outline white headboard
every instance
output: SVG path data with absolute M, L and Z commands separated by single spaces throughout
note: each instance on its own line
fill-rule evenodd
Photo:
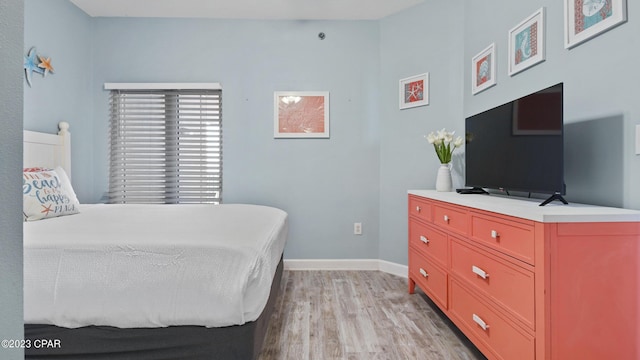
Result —
M 64 169 L 70 179 L 71 177 L 71 157 L 69 125 L 67 122 L 60 122 L 58 126 L 60 130 L 57 134 L 53 134 L 24 130 L 23 139 L 23 168 L 34 167 L 54 168 L 59 165 Z

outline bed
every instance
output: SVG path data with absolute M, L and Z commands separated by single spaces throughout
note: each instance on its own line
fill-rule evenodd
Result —
M 63 195 L 49 196 L 57 202 L 48 208 L 39 202 L 37 211 L 26 210 L 29 199 L 25 196 L 24 251 L 24 297 L 25 339 L 29 346 L 25 350 L 26 359 L 254 359 L 258 357 L 279 288 L 282 271 L 282 256 L 288 233 L 288 217 L 285 211 L 271 207 L 245 204 L 200 205 L 79 204 L 72 191 L 68 124 L 61 123 L 59 135 L 25 131 L 23 191 L 26 195 L 30 187 L 41 189 L 37 200 L 50 193 L 43 189 L 52 182 Z

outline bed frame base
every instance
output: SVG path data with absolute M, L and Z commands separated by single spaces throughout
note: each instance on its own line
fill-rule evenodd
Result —
M 25 338 L 33 343 L 36 339 L 59 340 L 60 348 L 25 348 L 25 359 L 61 359 L 72 360 L 103 359 L 126 360 L 199 359 L 257 359 L 262 348 L 271 315 L 278 297 L 283 270 L 283 262 L 281 258 L 272 283 L 270 296 L 264 310 L 257 320 L 242 325 L 219 328 L 208 328 L 200 326 L 173 326 L 162 328 L 139 328 L 125 329 L 103 326 L 93 326 L 71 329 L 49 325 L 25 324 Z

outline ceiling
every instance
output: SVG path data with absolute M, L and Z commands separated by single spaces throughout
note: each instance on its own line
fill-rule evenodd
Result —
M 304 20 L 377 20 L 423 2 L 425 0 L 69 0 L 92 17 L 181 17 L 231 19 Z

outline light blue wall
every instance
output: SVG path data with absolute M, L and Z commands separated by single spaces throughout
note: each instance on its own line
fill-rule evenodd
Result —
M 22 249 L 21 178 L 22 158 L 22 117 L 23 109 L 22 90 L 23 72 L 22 51 L 24 7 L 21 0 L 0 0 L 0 124 L 3 128 L 0 132 L 0 188 L 4 190 L 0 192 L 0 335 L 0 339 L 23 339 L 23 293 Z M 22 349 L 8 349 L 0 346 L 0 358 L 10 360 L 20 359 L 24 358 Z
M 430 1 L 379 21 L 238 21 L 161 19 L 89 18 L 64 0 L 27 0 L 25 48 L 32 43 L 51 55 L 58 72 L 50 78 L 36 80 L 33 88 L 25 90 L 25 128 L 53 131 L 58 120 L 71 120 L 74 143 L 74 183 L 84 201 L 99 201 L 106 190 L 106 162 L 107 94 L 102 88 L 104 82 L 222 82 L 224 90 L 224 202 L 249 202 L 279 206 L 291 214 L 291 237 L 285 253 L 286 258 L 378 258 L 406 265 L 406 190 L 434 187 L 438 161 L 422 135 L 444 127 L 462 135 L 465 117 L 560 81 L 565 82 L 565 109 L 568 200 L 640 209 L 640 157 L 633 154 L 633 130 L 640 117 L 640 103 L 634 99 L 640 75 L 636 69 L 638 23 L 633 16 L 638 4 L 629 1 L 629 22 L 573 49 L 565 50 L 562 41 L 562 3 L 557 1 L 518 2 L 506 0 L 469 1 Z M 331 140 L 273 140 L 272 135 L 273 94 L 274 90 L 327 90 L 331 92 Z M 547 9 L 546 61 L 510 78 L 506 71 L 507 31 L 542 5 Z M 470 91 L 470 59 L 493 41 L 497 44 L 498 85 L 475 96 Z M 424 72 L 430 72 L 430 106 L 398 110 L 398 79 Z M 454 186 L 462 186 L 463 152 L 456 156 Z M 352 236 L 352 224 L 362 221 L 365 235 Z M 320 30 L 327 34 L 326 41 L 317 40 Z M 45 91 L 55 81 L 55 90 Z
M 428 1 L 424 4 L 381 21 L 381 35 L 380 126 L 381 130 L 380 173 L 380 259 L 403 264 L 407 264 L 407 190 L 433 188 L 439 162 L 432 146 L 424 139 L 424 135 L 443 128 L 461 135 L 464 133 L 462 75 L 464 41 L 463 27 L 460 23 L 464 12 L 462 1 Z M 409 109 L 399 110 L 398 80 L 429 71 L 430 87 L 429 105 Z M 462 183 L 459 154 L 454 154 L 454 186 L 461 187 Z
M 56 67 L 56 75 L 35 81 L 33 88 L 25 90 L 25 129 L 53 131 L 58 120 L 70 121 L 73 144 L 73 183 L 82 202 L 100 202 L 107 189 L 107 159 L 108 93 L 102 89 L 105 82 L 219 82 L 223 84 L 224 184 L 223 200 L 228 203 L 242 202 L 274 205 L 290 212 L 290 240 L 285 251 L 287 258 L 376 258 L 378 254 L 378 204 L 379 174 L 378 114 L 379 30 L 376 21 L 231 21 L 180 19 L 89 18 L 64 0 L 27 0 L 27 8 L 25 42 L 37 44 L 40 51 L 48 50 Z M 317 90 L 330 92 L 331 139 L 273 139 L 273 92 L 278 90 Z M 353 236 L 353 222 L 363 223 L 363 235 Z M 322 31 L 326 34 L 325 40 L 319 40 L 317 34 Z
M 90 201 L 93 197 L 93 158 L 92 134 L 93 128 L 91 95 L 93 67 L 91 55 L 92 40 L 91 33 L 91 18 L 67 0 L 26 0 L 25 4 L 24 31 L 24 52 L 35 46 L 38 54 L 50 57 L 55 72 L 44 77 L 37 74 L 32 75 L 31 87 L 24 81 L 24 129 L 36 131 L 57 132 L 57 122 L 66 121 L 70 123 L 71 138 L 73 151 L 72 156 L 72 184 L 81 202 Z
M 629 21 L 624 24 L 569 50 L 564 48 L 563 37 L 563 2 L 555 0 L 520 2 L 505 0 L 474 1 L 465 0 L 464 30 L 465 88 L 464 111 L 466 117 L 555 83 L 564 82 L 565 144 L 565 177 L 567 188 L 567 199 L 571 201 L 640 209 L 640 156 L 634 155 L 635 125 L 640 124 L 640 104 L 637 84 L 640 80 L 637 59 L 640 54 L 639 46 L 640 22 L 637 15 L 640 10 L 638 1 L 628 1 Z M 544 5 L 546 12 L 546 61 L 511 77 L 507 73 L 508 31 L 522 20 Z M 471 95 L 470 59 L 492 42 L 496 42 L 497 51 L 497 85 L 475 96 Z
M 639 10 L 637 3 L 629 2 L 630 21 L 569 51 L 563 48 L 563 5 L 558 1 L 519 2 L 507 0 L 438 2 L 427 0 L 425 4 L 381 20 L 381 99 L 390 99 L 381 101 L 381 141 L 380 259 L 406 264 L 407 213 L 406 206 L 406 190 L 413 188 L 434 188 L 437 160 L 432 149 L 425 145 L 421 135 L 442 127 L 462 133 L 464 129 L 464 118 L 558 82 L 565 82 L 565 164 L 568 201 L 640 209 L 640 156 L 634 155 L 634 128 L 640 121 L 640 103 L 636 99 L 640 72 L 635 65 L 638 52 L 638 37 L 640 24 L 632 15 Z M 512 77 L 507 76 L 507 35 L 509 30 L 542 6 L 546 7 L 546 61 Z M 430 106 L 398 111 L 395 90 L 398 79 L 426 71 L 430 72 L 432 100 Z M 497 45 L 497 85 L 477 95 L 471 95 L 471 58 L 494 41 Z M 458 170 L 454 177 L 454 186 L 463 184 L 464 153 L 460 153 L 453 163 Z

